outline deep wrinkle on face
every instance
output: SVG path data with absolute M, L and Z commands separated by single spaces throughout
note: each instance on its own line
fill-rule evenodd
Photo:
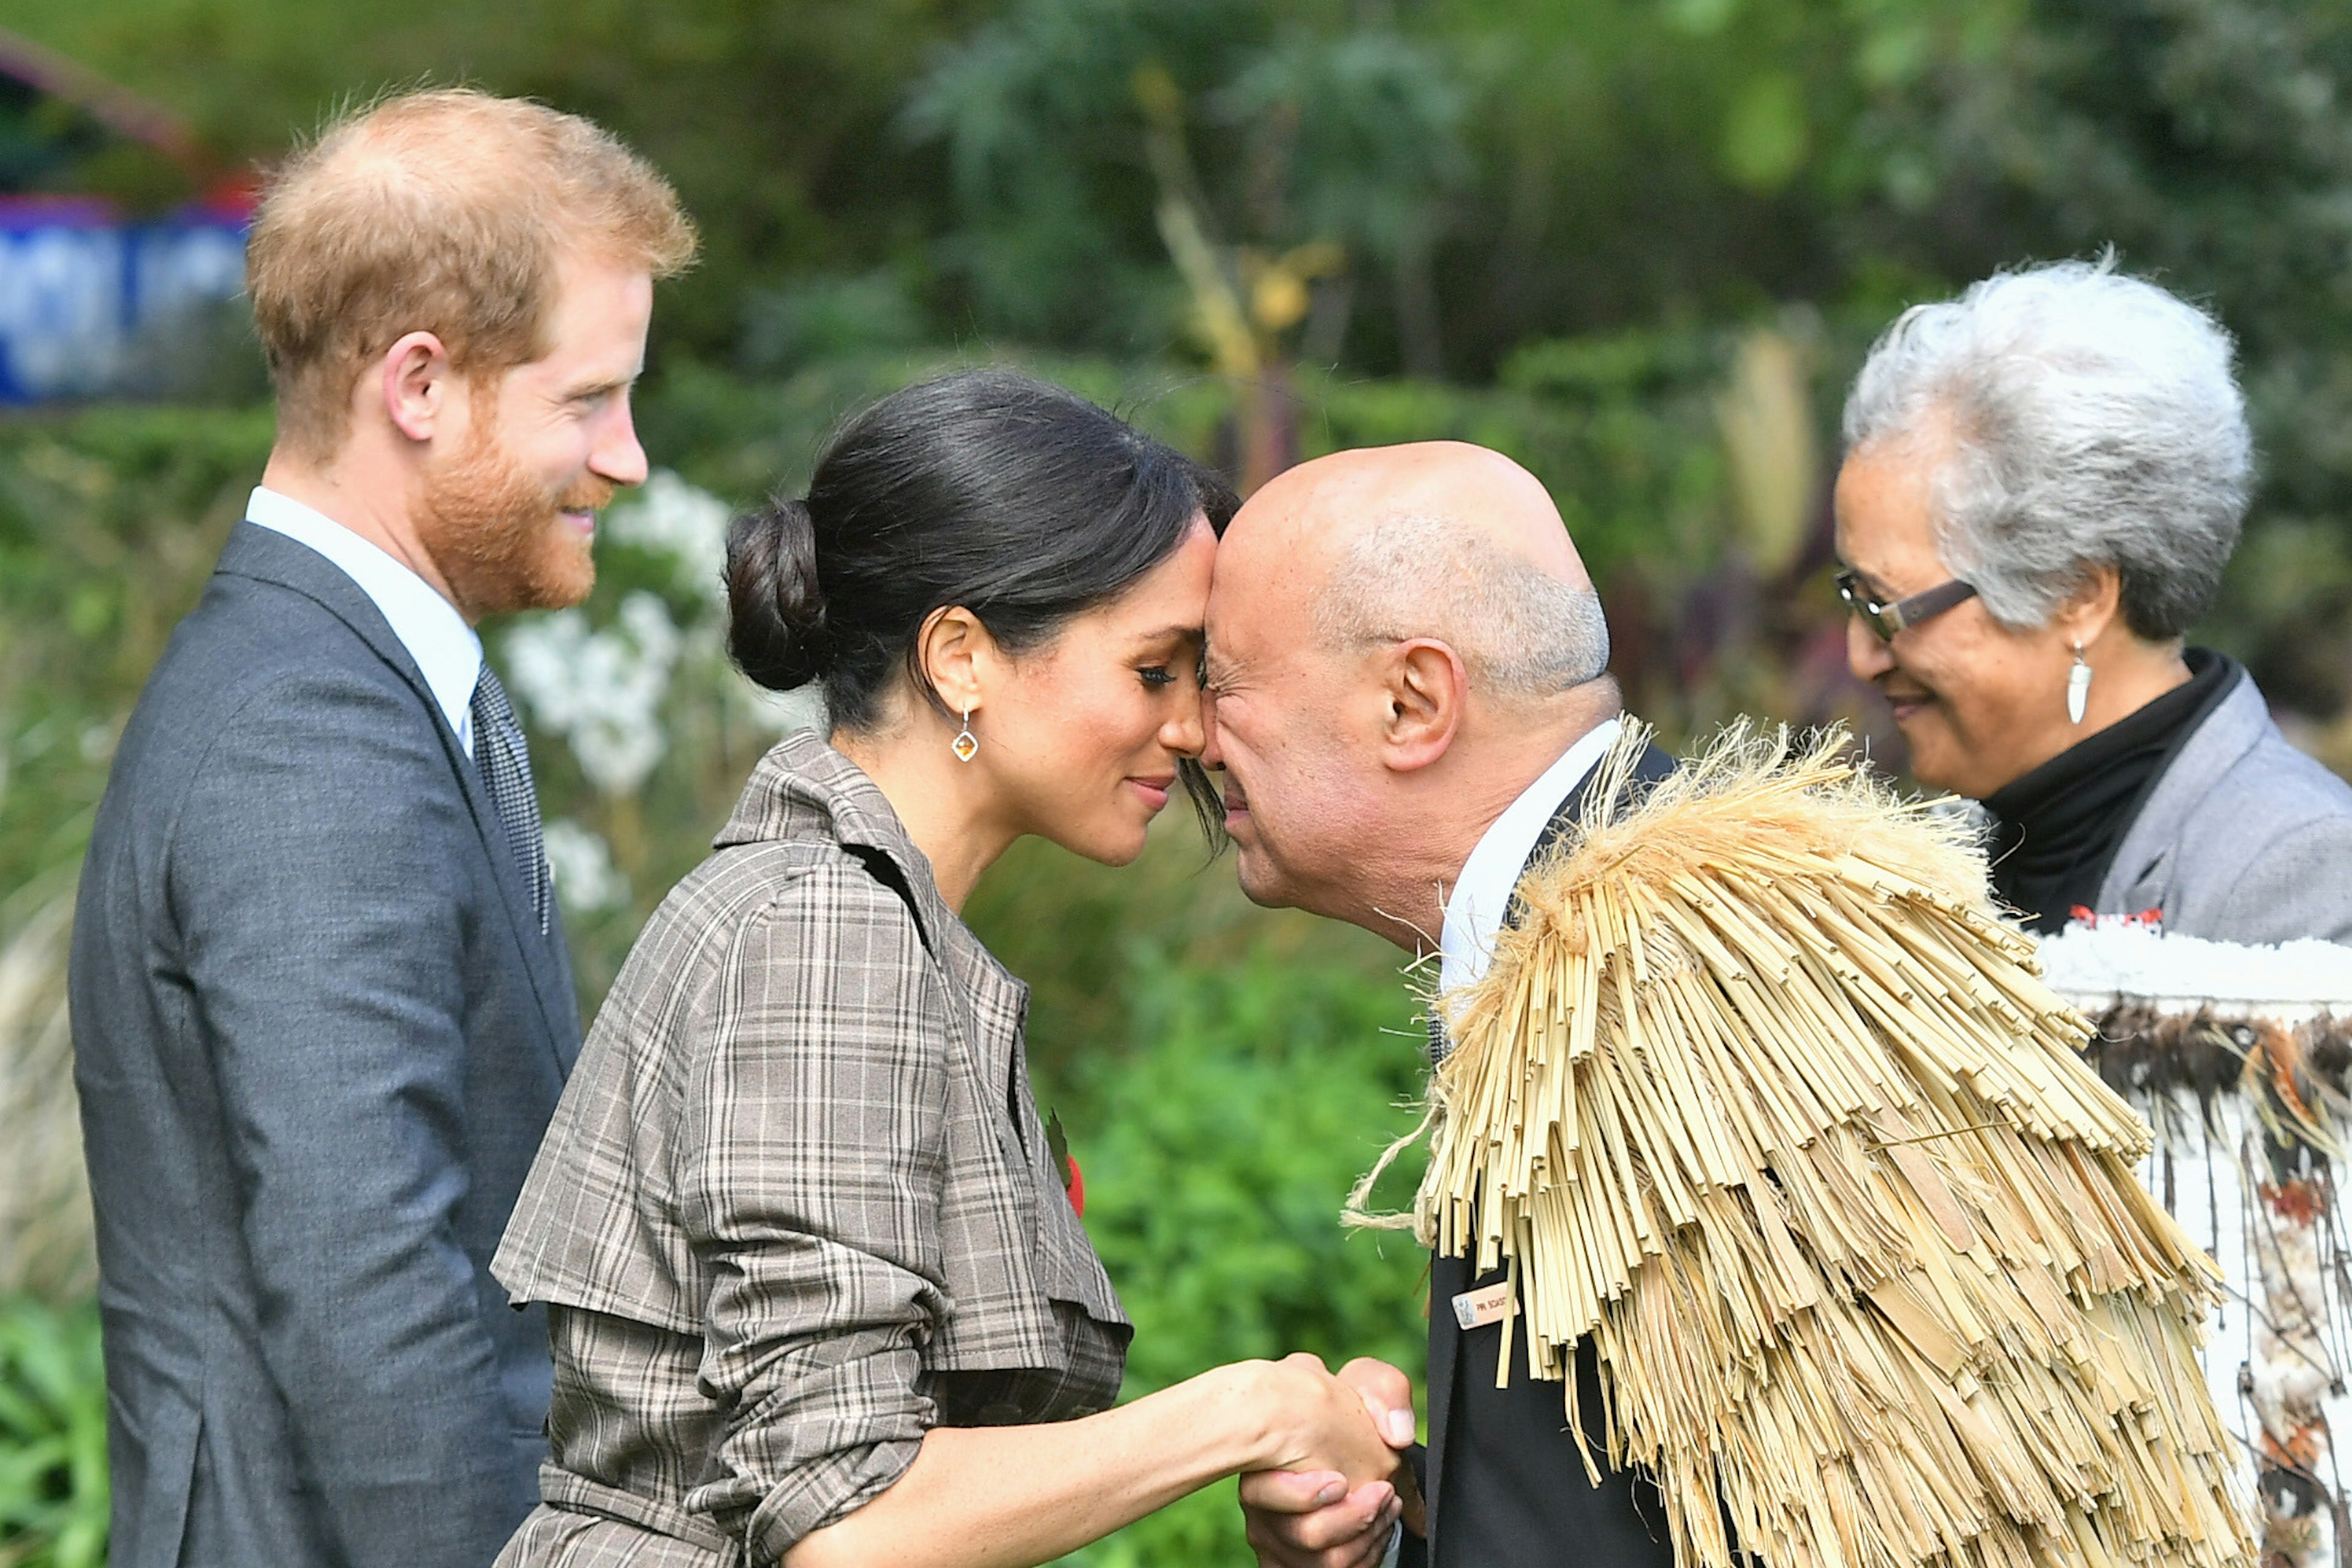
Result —
M 1210 749 L 1203 761 L 1223 771 L 1226 831 L 1235 850 L 1237 878 L 1245 895 L 1262 905 L 1326 910 L 1328 887 L 1362 849 L 1355 838 L 1354 780 L 1334 731 L 1341 687 L 1340 659 L 1316 640 L 1299 606 L 1271 597 L 1261 584 L 1242 590 L 1223 583 L 1214 590 L 1210 620 Z M 1293 617 L 1276 627 L 1266 623 L 1276 615 Z M 1268 645 L 1282 649 L 1282 657 L 1268 657 Z

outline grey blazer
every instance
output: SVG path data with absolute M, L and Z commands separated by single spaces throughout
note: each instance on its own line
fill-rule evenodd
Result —
M 534 1500 L 551 1378 L 541 1316 L 513 1312 L 487 1272 L 491 1256 L 578 1047 L 578 1022 L 560 925 L 543 937 L 486 790 L 404 647 L 359 586 L 308 547 L 247 522 L 233 532 L 199 605 L 176 631 L 123 735 L 84 868 L 70 969 L 77 1076 L 97 1219 L 113 1481 L 112 1568 L 484 1568 Z
M 2165 931 L 2214 940 L 2268 943 L 2309 937 L 2352 944 L 2352 787 L 2292 745 L 2281 734 L 2252 678 L 2241 672 L 2238 682 L 2187 741 L 2154 787 L 2117 850 L 2096 905 L 2101 913 L 2161 910 Z

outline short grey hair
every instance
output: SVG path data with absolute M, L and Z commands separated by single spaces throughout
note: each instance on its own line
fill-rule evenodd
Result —
M 2120 610 L 2130 630 L 2150 642 L 2178 638 L 2210 607 L 2240 534 L 2252 478 L 2252 447 L 2229 333 L 2208 313 L 2150 283 L 2116 272 L 2112 252 L 2095 262 L 2073 261 L 1999 273 L 1949 301 L 1911 307 L 1876 342 L 1844 405 L 1843 434 L 1849 454 L 1918 439 L 1952 441 L 1929 489 L 1944 564 L 1975 586 L 1993 618 L 2014 630 L 2043 626 L 2092 565 L 2113 565 L 2120 578 Z
M 1432 516 L 1403 515 L 1369 525 L 1344 548 L 1315 605 L 1315 627 L 1325 647 L 1344 647 L 1424 636 L 1445 641 L 1463 658 L 1474 686 L 1487 695 L 1509 700 L 1537 700 L 1595 680 L 1606 672 L 1610 653 L 1608 628 L 1594 588 L 1552 576 L 1488 539 Z

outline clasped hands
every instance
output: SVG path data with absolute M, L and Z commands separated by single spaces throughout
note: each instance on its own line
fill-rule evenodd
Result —
M 1399 1520 L 1416 1534 L 1426 1533 L 1419 1489 L 1403 1453 L 1414 1442 L 1414 1416 L 1409 1379 L 1397 1368 L 1370 1358 L 1358 1358 L 1341 1368 L 1335 1380 L 1353 1391 L 1387 1452 L 1385 1468 L 1364 1479 L 1360 1463 L 1317 1453 L 1297 1468 L 1257 1470 L 1241 1477 L 1240 1498 L 1247 1524 L 1247 1537 L 1262 1568 L 1379 1568 Z M 1289 1361 L 1322 1368 L 1314 1357 L 1294 1356 Z

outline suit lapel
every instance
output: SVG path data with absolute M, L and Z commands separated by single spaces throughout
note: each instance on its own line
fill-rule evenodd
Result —
M 546 1027 L 549 1048 L 568 1075 L 579 1037 L 577 1013 L 559 911 L 551 910 L 548 933 L 541 934 L 531 892 L 524 886 L 484 781 L 455 733 L 416 662 L 373 601 L 341 569 L 306 545 L 248 521 L 240 521 L 232 531 L 216 570 L 275 584 L 311 598 L 341 619 L 376 656 L 407 683 L 431 719 L 449 765 L 461 788 L 514 931 Z
M 1523 866 L 1521 875 L 1544 858 L 1549 852 L 1573 832 L 1583 815 L 1591 784 L 1599 770 L 1597 763 L 1567 796 L 1547 824 Z M 1654 744 L 1646 746 L 1633 769 L 1628 794 L 1646 794 L 1648 789 L 1673 773 L 1677 765 L 1672 756 Z M 1515 925 L 1521 907 L 1515 892 L 1507 910 L 1506 923 Z
M 1453 1311 L 1452 1298 L 1466 1288 L 1470 1278 L 1465 1259 L 1433 1256 L 1430 1275 L 1428 1358 L 1426 1374 L 1428 1441 L 1424 1457 L 1423 1483 L 1430 1540 L 1433 1540 L 1444 1482 L 1444 1462 L 1451 1426 L 1461 1331 Z

